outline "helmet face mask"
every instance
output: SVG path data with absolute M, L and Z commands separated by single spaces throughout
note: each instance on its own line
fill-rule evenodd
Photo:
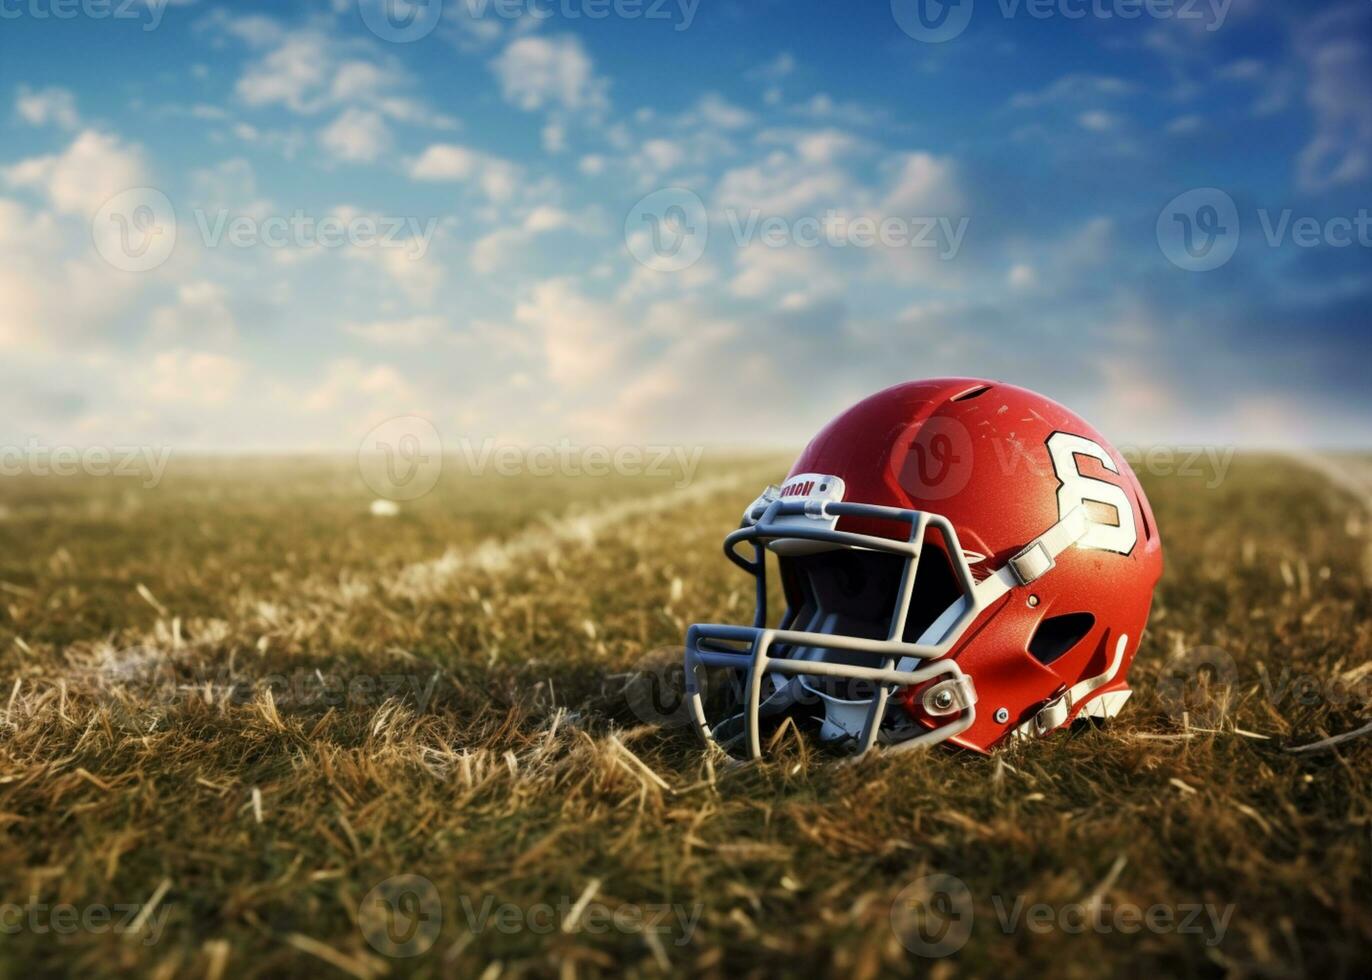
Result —
M 1126 487 L 1083 476 L 1061 482 L 1050 472 L 1019 481 L 1000 479 L 1004 465 L 988 466 L 990 443 L 973 450 L 983 458 L 941 508 L 898 505 L 937 503 L 934 493 L 912 493 L 900 482 L 925 435 L 962 429 L 979 415 L 953 398 L 968 382 L 953 379 L 889 388 L 845 413 L 812 443 L 781 488 L 770 487 L 747 509 L 740 527 L 726 538 L 725 554 L 756 579 L 757 604 L 752 626 L 696 624 L 686 634 L 686 687 L 693 720 L 700 736 L 760 757 L 763 728 L 788 716 L 832 747 L 859 754 L 877 745 L 905 749 L 952 740 L 982 752 L 1007 734 L 1040 735 L 1085 710 L 1096 715 L 1122 704 L 1124 652 L 1143 625 L 1118 621 L 1137 618 L 1133 606 L 1121 617 L 1085 610 L 1065 615 L 1064 602 L 1083 602 L 1079 579 L 1089 566 L 1052 578 L 1093 538 L 1118 547 L 1125 518 L 1104 529 L 1088 515 L 1093 505 L 1129 506 L 1128 525 L 1137 523 Z M 702 677 L 709 668 L 725 668 L 739 684 L 736 713 L 711 722 L 706 716 Z M 1030 500 L 1016 533 L 1008 549 L 965 519 L 989 501 L 1002 525 L 1017 498 Z M 1116 474 L 1123 461 L 1107 453 L 1083 422 L 1066 447 L 1045 439 L 1045 459 L 1090 455 Z M 1161 564 L 1160 546 L 1151 536 L 1145 556 L 1117 556 L 1146 590 L 1143 615 Z M 776 556 L 787 607 L 772 625 L 767 603 L 768 551 Z M 867 454 L 848 435 L 869 433 L 877 431 L 897 433 Z M 977 550 L 964 550 L 955 520 L 976 536 Z M 1040 396 L 1000 385 L 1017 395 L 1066 412 Z M 875 486 L 872 502 L 847 498 Z M 843 464 L 844 472 L 820 470 L 814 463 Z M 1130 472 L 1127 488 L 1142 497 Z

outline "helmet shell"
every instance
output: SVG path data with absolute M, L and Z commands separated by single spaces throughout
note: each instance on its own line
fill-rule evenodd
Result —
M 962 549 L 978 581 L 992 573 L 1077 506 L 1082 506 L 1094 523 L 1087 538 L 1058 557 L 1055 567 L 1035 581 L 1015 588 L 979 617 L 949 655 L 972 677 L 978 693 L 977 721 L 953 741 L 983 751 L 1029 720 L 1043 704 L 1080 681 L 1109 672 L 1120 636 L 1127 636 L 1122 663 L 1110 682 L 1090 696 L 1128 691 L 1126 680 L 1162 569 L 1162 546 L 1148 501 L 1130 465 L 1098 431 L 1056 401 L 1022 388 L 982 378 L 942 378 L 899 384 L 868 397 L 834 419 L 808 444 L 790 473 L 836 475 L 845 481 L 844 500 L 941 514 L 954 525 Z M 838 529 L 904 539 L 909 526 L 896 522 L 843 517 Z M 934 728 L 919 703 L 918 691 L 906 690 L 900 699 L 914 718 Z M 1064 650 L 1045 656 L 1046 640 L 1058 635 L 1075 640 Z

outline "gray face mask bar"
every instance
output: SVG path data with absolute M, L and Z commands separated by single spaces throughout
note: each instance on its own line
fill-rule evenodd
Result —
M 685 661 L 686 694 L 696 730 L 709 743 L 717 731 L 706 721 L 701 676 L 705 668 L 728 668 L 745 672 L 744 708 L 741 715 L 749 758 L 761 758 L 759 725 L 764 677 L 836 677 L 868 682 L 876 687 L 855 745 L 857 755 L 867 752 L 878 740 L 892 692 L 942 677 L 946 678 L 925 690 L 921 702 L 928 715 L 950 717 L 948 723 L 894 743 L 893 749 L 903 750 L 944 741 L 966 730 L 975 720 L 976 694 L 971 680 L 954 662 L 943 660 L 982 612 L 1012 588 L 1035 580 L 1050 570 L 1057 555 L 1080 539 L 1088 527 L 1083 511 L 1075 509 L 980 584 L 975 581 L 951 523 L 940 515 L 875 505 L 811 499 L 783 500 L 768 492 L 749 509 L 740 528 L 725 538 L 725 556 L 756 578 L 756 609 L 752 627 L 700 623 L 687 630 Z M 886 640 L 792 629 L 795 611 L 788 609 L 779 628 L 767 627 L 766 545 L 779 539 L 892 553 L 905 559 Z M 912 643 L 903 641 L 916 573 L 931 527 L 939 532 L 962 594 Z M 905 541 L 835 530 L 836 520 L 846 517 L 908 523 L 911 532 Z M 788 648 L 837 651 L 871 656 L 872 666 L 768 655 L 777 644 Z M 746 540 L 754 549 L 751 561 L 739 554 L 736 547 Z

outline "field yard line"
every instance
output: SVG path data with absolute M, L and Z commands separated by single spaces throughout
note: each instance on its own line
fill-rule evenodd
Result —
M 1290 458 L 1301 465 L 1322 475 L 1333 484 L 1356 497 L 1364 509 L 1367 521 L 1372 522 L 1372 458 L 1338 455 L 1305 451 L 1298 451 L 1287 454 Z M 1363 576 L 1366 583 L 1372 588 L 1372 539 L 1369 535 L 1368 524 L 1364 524 Z
M 684 488 L 643 498 L 620 501 L 587 512 L 566 514 L 539 526 L 529 528 L 505 540 L 488 539 L 473 547 L 460 548 L 450 547 L 438 558 L 412 564 L 401 570 L 385 587 L 390 594 L 410 598 L 423 598 L 449 587 L 453 579 L 469 571 L 503 572 L 515 567 L 518 561 L 537 558 L 564 544 L 591 544 L 602 533 L 630 521 L 682 508 L 696 501 L 741 489 L 775 474 L 775 466 L 765 471 L 748 471 L 701 481 Z
M 687 487 L 642 498 L 619 501 L 594 509 L 563 514 L 505 539 L 489 538 L 469 547 L 449 547 L 440 557 L 408 565 L 390 578 L 377 577 L 371 584 L 389 595 L 413 599 L 428 598 L 449 587 L 463 574 L 476 570 L 500 572 L 514 568 L 520 559 L 533 560 L 562 544 L 592 543 L 599 534 L 629 521 L 685 507 L 699 500 L 744 489 L 756 491 L 785 467 L 785 463 L 754 467 L 726 476 L 700 480 Z M 161 619 L 136 643 L 117 651 L 107 651 L 97 670 L 105 676 L 122 676 L 133 662 L 146 669 L 168 657 L 163 649 L 166 627 Z M 372 590 L 355 582 L 336 586 L 338 603 L 345 608 L 358 602 Z M 319 598 L 315 589 L 300 589 L 293 595 L 279 596 L 272 604 L 280 607 L 280 615 L 288 615 L 293 597 Z M 238 608 L 251 610 L 269 602 L 259 596 L 247 596 Z M 748 501 L 739 503 L 739 514 Z

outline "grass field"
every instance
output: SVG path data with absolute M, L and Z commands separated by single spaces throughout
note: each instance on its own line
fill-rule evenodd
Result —
M 131 478 L 11 478 L 0 482 L 0 964 L 2 975 L 381 976 L 655 975 L 1153 975 L 1368 976 L 1372 960 L 1372 736 L 1304 754 L 1288 750 L 1366 725 L 1372 678 L 1369 517 L 1352 483 L 1282 458 L 1239 457 L 1223 480 L 1142 474 L 1163 535 L 1168 565 L 1133 675 L 1136 695 L 1118 721 L 978 758 L 941 751 L 836 765 L 786 733 L 763 765 L 741 765 L 703 751 L 686 731 L 641 723 L 642 666 L 672 662 L 689 621 L 744 621 L 751 612 L 750 581 L 721 558 L 719 542 L 760 487 L 785 473 L 785 459 L 708 459 L 688 488 L 663 478 L 469 478 L 449 467 L 437 488 L 390 519 L 369 516 L 370 495 L 351 460 L 175 460 L 155 489 Z M 911 953 L 949 925 L 944 958 Z

